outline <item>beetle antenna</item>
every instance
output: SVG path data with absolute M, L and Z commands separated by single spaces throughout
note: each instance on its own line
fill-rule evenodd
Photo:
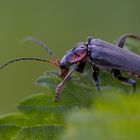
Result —
M 31 36 L 27 37 L 22 40 L 22 43 L 24 43 L 28 41 L 31 41 L 45 49 L 53 58 L 56 58 L 56 55 L 55 54 L 44 42 L 37 39 Z
M 18 61 L 35 61 L 46 62 L 51 64 L 59 68 L 59 66 L 58 62 L 54 60 L 52 61 L 46 59 L 31 57 L 27 57 L 23 58 L 19 58 L 9 61 L 1 66 L 0 69 L 1 69 L 10 64 Z

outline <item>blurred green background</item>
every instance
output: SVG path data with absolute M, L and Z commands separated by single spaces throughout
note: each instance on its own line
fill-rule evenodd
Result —
M 11 59 L 30 56 L 31 57 L 35 56 L 45 58 L 50 57 L 44 50 L 37 46 L 33 43 L 29 42 L 25 44 L 20 44 L 20 40 L 28 36 L 32 36 L 44 41 L 57 55 L 60 59 L 64 54 L 65 52 L 73 47 L 80 41 L 84 41 L 88 36 L 92 36 L 103 39 L 110 42 L 113 42 L 122 34 L 129 32 L 140 35 L 140 0 L 108 0 L 104 1 L 98 0 L 60 0 L 56 1 L 52 0 L 23 0 L 25 1 L 17 0 L 1 0 L 0 3 L 0 63 L 2 64 Z M 16 105 L 19 100 L 28 95 L 35 93 L 41 92 L 45 92 L 46 89 L 39 87 L 34 84 L 35 79 L 43 73 L 47 69 L 52 69 L 51 65 L 46 65 L 42 63 L 30 62 L 22 62 L 16 64 L 10 65 L 6 68 L 0 71 L 0 114 L 16 111 Z

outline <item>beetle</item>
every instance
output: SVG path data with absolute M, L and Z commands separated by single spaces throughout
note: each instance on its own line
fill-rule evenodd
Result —
M 140 56 L 130 51 L 123 48 L 126 40 L 128 38 L 138 40 L 140 41 L 140 36 L 135 35 L 131 34 L 125 34 L 120 37 L 115 45 L 102 40 L 91 37 L 88 38 L 86 42 L 80 43 L 75 47 L 64 55 L 60 61 L 56 58 L 55 54 L 42 42 L 32 37 L 28 37 L 23 41 L 32 41 L 46 49 L 53 58 L 53 60 L 49 60 L 40 58 L 20 58 L 12 60 L 6 63 L 0 67 L 0 69 L 1 69 L 7 65 L 14 62 L 24 60 L 30 60 L 41 61 L 45 62 L 50 63 L 60 69 L 59 77 L 63 79 L 61 83 L 56 87 L 55 93 L 55 100 L 59 99 L 67 81 L 69 80 L 73 72 L 77 72 L 81 73 L 83 72 L 87 62 L 91 65 L 93 71 L 92 75 L 95 86 L 99 92 L 100 90 L 99 71 L 100 69 L 104 69 L 111 72 L 115 78 L 119 80 L 123 83 L 127 84 L 133 87 L 133 92 L 135 92 L 136 88 L 136 82 L 135 80 L 124 77 L 120 74 L 123 72 L 127 72 L 129 74 L 136 75 L 134 76 L 140 77 Z
M 134 75 L 138 77 L 140 77 L 140 56 L 123 48 L 126 40 L 128 38 L 134 39 L 140 41 L 140 36 L 135 35 L 131 34 L 125 34 L 120 37 L 115 45 L 102 40 L 91 37 L 88 38 L 87 42 L 79 44 L 78 46 L 67 52 L 61 60 L 59 65 L 61 69 L 69 69 L 69 67 L 75 64 L 77 64 L 73 68 L 66 76 L 62 82 L 57 86 L 56 91 L 56 98 L 59 98 L 65 86 L 66 82 L 74 71 L 81 72 L 81 74 L 84 70 L 86 63 L 89 63 L 92 67 L 93 72 L 92 75 L 95 86 L 99 92 L 100 89 L 99 72 L 100 69 L 104 69 L 111 72 L 115 78 L 122 82 L 122 83 L 127 84 L 133 87 L 133 92 L 135 92 L 136 88 L 136 82 L 135 80 L 124 77 L 121 74 L 121 72 L 126 72 L 129 74 Z

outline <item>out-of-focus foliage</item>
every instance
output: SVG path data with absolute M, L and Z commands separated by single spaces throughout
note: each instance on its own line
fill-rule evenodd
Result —
M 114 93 L 108 92 L 110 93 L 105 93 L 101 96 L 98 98 L 96 98 L 94 103 L 92 107 L 87 109 L 76 110 L 69 114 L 66 121 L 66 129 L 63 136 L 62 136 L 61 140 L 86 140 L 84 139 L 90 140 L 94 140 L 92 139 L 99 140 L 130 140 L 134 139 L 135 140 L 139 140 L 140 138 L 140 94 L 137 94 L 128 96 L 119 94 L 115 92 Z

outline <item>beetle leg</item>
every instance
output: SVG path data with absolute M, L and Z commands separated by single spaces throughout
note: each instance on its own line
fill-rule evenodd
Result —
M 93 75 L 92 73 L 93 79 L 94 84 L 98 91 L 100 91 L 100 82 L 98 76 L 99 78 L 99 68 L 94 65 L 93 64 L 92 70 L 93 68 Z
M 121 72 L 118 70 L 113 70 L 113 72 L 111 72 L 115 75 L 113 76 L 122 82 L 122 83 L 127 84 L 131 86 L 133 86 L 133 92 L 135 92 L 136 88 L 136 81 L 128 78 L 126 78 L 122 76 L 121 77 Z
M 140 36 L 135 35 L 131 34 L 125 34 L 121 36 L 118 40 L 116 45 L 122 48 L 123 48 L 124 45 L 127 38 L 136 39 L 134 40 L 139 40 L 140 42 Z
M 80 62 L 77 66 L 76 71 L 82 73 L 83 72 L 85 68 L 86 62 Z
M 57 86 L 55 92 L 56 96 L 55 94 L 55 101 L 58 101 L 60 97 L 62 92 L 65 87 L 66 82 L 69 80 L 73 72 L 75 72 L 77 68 L 77 64 L 76 67 L 73 68 L 65 77 L 62 82 L 58 85 Z

